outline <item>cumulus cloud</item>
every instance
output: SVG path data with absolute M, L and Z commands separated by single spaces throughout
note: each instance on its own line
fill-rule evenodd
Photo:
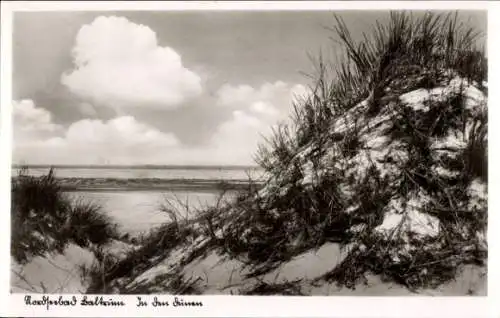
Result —
M 223 162 L 227 162 L 231 164 L 244 164 L 242 165 L 254 164 L 253 157 L 257 149 L 258 144 L 262 141 L 262 135 L 267 135 L 270 131 L 270 124 L 261 118 L 240 110 L 235 110 L 229 120 L 220 125 L 212 137 L 210 143 L 212 150 L 211 157 L 216 161 Z
M 36 107 L 32 101 L 28 100 L 14 102 L 14 162 L 21 162 L 51 164 L 99 164 L 105 162 L 120 164 L 140 163 L 162 151 L 166 151 L 179 145 L 178 139 L 171 133 L 165 133 L 144 123 L 137 121 L 134 117 L 128 116 L 117 117 L 106 121 L 95 119 L 84 119 L 73 123 L 65 129 L 61 126 L 53 123 L 50 112 L 44 109 Z
M 133 116 L 122 116 L 107 121 L 103 121 L 96 119 L 86 119 L 78 121 L 70 125 L 65 134 L 65 141 L 71 144 L 104 146 L 112 148 L 117 147 L 131 147 L 152 145 L 153 146 L 159 145 L 172 146 L 178 143 L 177 139 L 171 134 L 165 134 L 156 129 L 138 121 Z
M 255 113 L 274 117 L 279 115 L 279 111 L 271 104 L 267 102 L 264 102 L 261 101 L 253 103 L 250 107 L 250 110 Z
M 73 51 L 74 69 L 70 72 L 62 75 L 61 80 L 73 93 L 97 103 L 115 107 L 142 106 L 173 108 L 190 98 L 200 95 L 202 90 L 200 77 L 195 73 L 184 66 L 180 55 L 170 47 L 159 46 L 155 32 L 145 25 L 136 24 L 122 17 L 108 17 L 100 16 L 90 24 L 82 26 L 77 35 Z
M 214 107 L 219 112 L 229 112 L 229 118 L 218 126 L 205 144 L 191 147 L 181 144 L 174 134 L 161 131 L 131 116 L 120 116 L 106 121 L 97 119 L 84 119 L 73 123 L 64 129 L 52 123 L 50 113 L 42 109 L 37 109 L 32 102 L 25 102 L 20 109 L 24 109 L 22 120 L 26 123 L 26 118 L 32 118 L 37 124 L 30 122 L 25 127 L 37 126 L 36 131 L 45 130 L 51 132 L 49 137 L 30 143 L 15 143 L 14 159 L 18 161 L 27 161 L 31 163 L 60 164 L 101 164 L 105 163 L 118 164 L 254 164 L 253 157 L 259 143 L 263 141 L 262 137 L 270 135 L 272 127 L 289 116 L 294 96 L 304 94 L 307 90 L 302 86 L 279 82 L 271 84 L 265 84 L 258 87 L 224 85 L 218 92 Z M 93 109 L 89 104 L 84 106 Z M 186 126 L 189 127 L 190 123 L 186 121 Z M 32 113 L 38 116 L 27 115 Z
M 307 89 L 302 84 L 292 85 L 279 81 L 275 83 L 266 83 L 257 88 L 246 85 L 235 86 L 229 85 L 222 86 L 217 93 L 218 99 L 217 106 L 233 110 L 229 120 L 221 124 L 216 131 L 211 140 L 214 149 L 213 156 L 222 160 L 231 160 L 235 163 L 252 164 L 255 152 L 259 143 L 263 141 L 263 137 L 270 135 L 273 127 L 282 122 L 286 123 L 291 111 L 294 99 L 307 95 Z
M 12 105 L 13 113 L 13 133 L 14 137 L 17 142 L 27 143 L 33 141 L 41 139 L 59 131 L 63 128 L 60 125 L 53 123 L 51 113 L 45 109 L 37 107 L 33 101 L 28 99 L 18 101 L 13 101 Z
M 42 139 L 14 143 L 14 161 L 38 164 L 187 164 L 253 164 L 252 156 L 259 139 L 259 132 L 267 127 L 263 121 L 242 111 L 234 111 L 230 120 L 221 124 L 206 145 L 187 147 L 179 142 L 175 135 L 162 132 L 129 116 L 118 117 L 107 121 L 92 119 L 84 119 L 71 124 L 62 134 Z
M 179 142 L 173 133 L 164 133 L 144 123 L 137 121 L 134 117 L 128 116 L 122 116 L 105 121 L 94 119 L 86 119 L 78 121 L 70 125 L 62 137 L 57 137 L 47 140 L 44 146 L 58 149 L 59 156 L 55 160 L 73 163 L 92 164 L 97 164 L 105 162 L 117 164 L 127 164 L 140 163 L 162 151 L 178 145 Z
M 218 106 L 234 109 L 244 109 L 249 110 L 259 115 L 265 114 L 271 116 L 288 115 L 292 107 L 292 103 L 295 98 L 303 96 L 307 93 L 306 87 L 300 84 L 293 85 L 280 81 L 273 83 L 266 83 L 257 88 L 247 85 L 240 85 L 236 86 L 227 84 L 223 85 L 217 92 Z

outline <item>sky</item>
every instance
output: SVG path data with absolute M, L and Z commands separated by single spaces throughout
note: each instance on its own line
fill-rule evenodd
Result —
M 138 164 L 187 165 L 253 165 L 257 146 L 276 124 L 287 120 L 291 112 L 293 99 L 306 93 L 311 81 L 304 73 L 310 74 L 314 71 L 309 56 L 317 56 L 320 51 L 327 57 L 335 54 L 339 48 L 329 38 L 334 35 L 326 28 L 334 25 L 333 11 L 220 12 L 199 11 L 169 12 L 165 11 L 133 12 L 77 12 L 15 12 L 13 24 L 13 122 L 14 126 L 13 163 L 90 165 L 95 164 L 133 165 Z M 336 11 L 345 21 L 355 39 L 360 39 L 363 32 L 370 32 L 375 21 L 386 22 L 389 12 L 379 11 Z M 460 12 L 461 19 L 486 33 L 486 13 L 479 11 Z

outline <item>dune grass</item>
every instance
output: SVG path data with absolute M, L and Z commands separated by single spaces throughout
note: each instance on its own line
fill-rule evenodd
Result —
M 436 285 L 453 278 L 459 265 L 471 262 L 483 264 L 487 254 L 475 233 L 487 230 L 487 209 L 485 203 L 471 209 L 468 204 L 472 199 L 467 189 L 478 179 L 487 183 L 487 121 L 486 104 L 478 112 L 466 108 L 465 84 L 457 92 L 424 101 L 429 112 L 414 109 L 398 98 L 403 94 L 420 89 L 427 91 L 450 84 L 452 78 L 459 78 L 486 94 L 487 62 L 483 50 L 475 45 L 480 33 L 460 23 L 457 14 L 444 15 L 429 13 L 417 18 L 403 12 L 391 13 L 388 25 L 377 24 L 372 34 L 367 34 L 361 42 L 355 43 L 342 19 L 336 17 L 336 25 L 332 30 L 337 40 L 345 49 L 343 56 L 336 58 L 341 62 L 331 66 L 321 55 L 316 62 L 315 82 L 309 96 L 302 96 L 294 103 L 293 125 L 280 125 L 259 149 L 256 159 L 270 176 L 261 193 L 250 195 L 234 204 L 231 216 L 234 220 L 225 232 L 224 249 L 257 265 L 256 275 L 269 270 L 305 250 L 316 247 L 327 241 L 335 241 L 352 249 L 343 263 L 325 277 L 352 288 L 364 273 L 371 271 L 412 288 Z M 401 231 L 390 239 L 374 230 L 382 223 L 391 203 L 398 197 L 407 202 L 416 196 L 427 196 L 431 202 L 420 204 L 420 212 L 437 217 L 440 222 L 440 233 L 438 237 L 421 240 Z M 374 132 L 387 139 L 387 145 L 399 143 L 400 148 L 364 168 L 361 174 L 349 172 L 360 167 L 359 155 L 367 148 L 366 135 Z M 451 134 L 461 134 L 467 145 L 462 149 L 439 151 L 431 148 L 433 141 Z M 415 248 L 396 262 L 394 254 L 404 250 L 407 243 Z M 376 121 L 381 117 L 389 127 L 368 129 L 367 125 Z M 451 176 L 436 172 L 436 166 L 453 172 Z M 411 160 L 399 160 L 392 155 L 404 155 Z
M 65 196 L 55 175 L 55 171 L 51 169 L 48 174 L 40 177 L 35 177 L 28 174 L 28 169 L 20 169 L 19 175 L 12 179 L 11 200 L 11 254 L 16 261 L 21 264 L 28 263 L 33 257 L 43 256 L 47 253 L 62 253 L 68 244 L 73 243 L 83 248 L 93 245 L 102 246 L 119 237 L 117 226 L 102 210 L 99 205 L 81 199 L 73 201 Z
M 179 269 L 161 275 L 152 282 L 144 284 L 137 284 L 127 287 L 126 285 L 132 282 L 134 278 L 143 272 L 157 265 L 170 255 L 176 249 L 185 247 L 186 250 L 183 261 L 187 261 L 206 251 L 207 246 L 203 245 L 188 252 L 188 247 L 194 243 L 202 234 L 202 227 L 197 225 L 200 211 L 191 209 L 188 201 L 184 202 L 174 195 L 173 199 L 165 195 L 158 207 L 159 211 L 168 215 L 169 221 L 151 230 L 129 239 L 128 241 L 138 247 L 131 249 L 121 258 L 106 252 L 101 251 L 97 258 L 96 262 L 89 267 L 80 268 L 82 276 L 89 284 L 87 293 L 122 293 L 127 294 L 152 293 L 158 290 L 156 284 L 162 284 L 162 292 L 167 291 L 174 294 L 196 293 L 194 282 L 184 278 Z M 123 279 L 127 284 L 117 285 L 112 282 Z M 225 194 L 220 194 L 220 202 Z

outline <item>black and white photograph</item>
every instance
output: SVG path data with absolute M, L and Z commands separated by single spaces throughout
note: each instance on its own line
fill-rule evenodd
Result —
M 106 299 L 114 295 L 333 296 L 488 296 L 488 71 L 487 10 L 430 10 L 212 10 L 20 11 L 12 13 L 12 51 L 11 150 L 10 193 L 10 290 L 11 294 L 104 295 Z

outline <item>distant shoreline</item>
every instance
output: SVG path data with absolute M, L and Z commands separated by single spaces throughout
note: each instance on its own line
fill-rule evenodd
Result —
M 20 169 L 24 167 L 31 169 L 51 168 L 58 169 L 129 169 L 133 170 L 138 169 L 176 170 L 176 169 L 199 170 L 234 170 L 257 169 L 262 169 L 258 166 L 234 165 L 33 165 L 12 164 L 11 169 Z
M 262 186 L 262 180 L 254 180 L 252 184 L 247 180 L 235 179 L 172 179 L 150 178 L 91 178 L 69 177 L 58 178 L 62 190 L 68 192 L 86 191 L 97 192 L 134 191 L 203 191 L 242 190 L 247 189 L 250 185 L 258 188 Z M 20 177 L 12 177 L 13 181 Z
M 210 193 L 216 193 L 222 190 L 217 188 L 199 187 L 179 187 L 173 186 L 171 187 L 101 187 L 88 187 L 90 188 L 78 187 L 73 188 L 71 187 L 63 187 L 62 191 L 67 193 L 74 192 L 76 193 L 81 192 L 101 192 L 105 193 L 122 192 L 120 193 L 129 192 L 183 192 Z M 238 191 L 243 190 L 243 187 L 233 187 L 226 190 L 229 191 Z

